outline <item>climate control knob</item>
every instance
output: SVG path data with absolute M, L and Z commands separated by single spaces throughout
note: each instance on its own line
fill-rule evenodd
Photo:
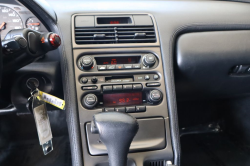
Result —
M 161 91 L 157 90 L 154 90 L 150 91 L 148 98 L 149 101 L 153 103 L 158 103 L 162 100 L 163 96 Z
M 88 70 L 92 68 L 94 64 L 93 58 L 90 56 L 85 56 L 81 57 L 78 61 L 78 64 L 79 68 L 83 70 L 84 68 L 84 70 Z
M 98 100 L 97 96 L 94 94 L 87 94 L 82 100 L 83 107 L 84 106 L 87 108 L 92 108 L 97 104 Z
M 155 66 L 153 65 L 156 63 L 156 59 L 155 55 L 151 54 L 146 54 L 145 56 L 144 54 L 143 61 L 144 66 L 149 67 Z
M 91 78 L 92 83 L 97 83 L 98 79 L 98 78 L 94 76 L 94 77 Z

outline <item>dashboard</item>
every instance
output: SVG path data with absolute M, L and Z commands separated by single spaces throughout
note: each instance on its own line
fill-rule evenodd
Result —
M 95 114 L 106 112 L 119 112 L 126 113 L 138 119 L 140 127 L 138 135 L 132 144 L 128 155 L 131 165 L 152 165 L 156 162 L 171 161 L 176 165 L 180 165 L 180 152 L 176 97 L 182 93 L 175 90 L 175 86 L 183 92 L 189 90 L 194 97 L 194 92 L 201 93 L 201 89 L 212 91 L 214 96 L 218 95 L 224 82 L 228 85 L 235 85 L 236 81 L 242 90 L 243 85 L 248 85 L 249 80 L 244 78 L 246 82 L 236 80 L 247 73 L 241 73 L 240 77 L 228 78 L 228 68 L 242 64 L 247 65 L 246 61 L 235 61 L 235 55 L 231 56 L 232 60 L 230 64 L 224 65 L 224 57 L 216 56 L 218 64 L 211 60 L 211 47 L 206 47 L 208 51 L 204 53 L 204 48 L 201 42 L 202 38 L 209 39 L 205 45 L 209 46 L 213 42 L 217 49 L 218 54 L 225 53 L 224 45 L 220 45 L 212 40 L 216 36 L 224 39 L 222 43 L 229 43 L 231 36 L 227 38 L 219 33 L 203 33 L 210 31 L 234 31 L 250 29 L 250 21 L 248 16 L 250 12 L 250 6 L 242 3 L 215 1 L 154 1 L 150 0 L 141 5 L 141 0 L 133 1 L 86 1 L 74 0 L 70 1 L 46 0 L 55 9 L 54 13 L 58 17 L 53 17 L 48 6 L 33 0 L 18 0 L 28 8 L 23 7 L 16 3 L 0 3 L 0 24 L 1 38 L 3 39 L 7 32 L 12 29 L 30 28 L 42 32 L 47 31 L 44 25 L 52 31 L 62 36 L 62 45 L 58 50 L 58 68 L 53 68 L 54 64 L 45 62 L 47 56 L 38 70 L 38 65 L 32 67 L 28 70 L 40 72 L 47 69 L 50 74 L 51 84 L 56 85 L 55 80 L 63 84 L 63 91 L 66 103 L 67 123 L 69 131 L 72 160 L 74 166 L 86 165 L 105 166 L 108 160 L 107 150 L 97 135 L 93 135 L 91 131 L 91 122 Z M 240 50 L 246 50 L 246 46 L 239 47 L 240 41 L 247 41 L 242 39 L 230 45 L 240 48 L 237 55 L 246 56 L 240 54 Z M 190 79 L 201 83 L 191 89 L 189 83 Z M 208 88 L 212 81 L 220 86 L 217 90 Z M 192 67 L 196 65 L 194 59 L 202 62 L 198 69 Z M 203 61 L 199 59 L 201 54 L 205 54 L 207 58 Z M 61 71 L 59 78 L 54 77 L 55 71 Z M 209 73 L 205 75 L 200 69 L 206 69 Z M 229 49 L 227 56 L 236 53 Z M 225 91 L 238 88 L 229 86 Z M 54 69 L 54 74 L 44 63 Z M 211 71 L 211 66 L 218 66 L 215 70 Z M 28 9 L 32 10 L 37 16 L 36 18 Z M 197 34 L 183 36 L 187 33 L 195 33 Z M 209 80 L 208 76 L 219 79 Z M 201 37 L 195 32 L 203 32 Z M 186 77 L 180 78 L 176 77 L 181 74 Z M 185 98 L 193 98 L 182 94 Z M 241 36 L 248 36 L 241 32 Z M 188 69 L 192 75 L 187 74 Z M 28 77 L 34 77 L 36 73 Z M 12 91 L 16 94 L 16 88 Z
M 0 25 L 1 39 L 3 40 L 8 32 L 13 29 L 19 29 L 28 28 L 41 32 L 47 32 L 47 30 L 45 27 L 38 18 L 33 15 L 29 10 L 24 7 L 19 5 L 20 4 L 1 3 L 0 4 Z

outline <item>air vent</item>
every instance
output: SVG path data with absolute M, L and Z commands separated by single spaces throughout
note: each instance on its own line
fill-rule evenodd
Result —
M 145 161 L 147 162 L 143 165 L 146 166 L 165 166 L 166 164 L 165 165 L 165 160 L 156 160 L 154 161 Z
M 115 27 L 108 26 L 110 27 L 105 27 L 85 28 L 75 28 L 75 40 L 76 44 L 108 44 L 127 43 L 155 43 L 156 41 L 156 36 L 154 26 L 133 26 Z

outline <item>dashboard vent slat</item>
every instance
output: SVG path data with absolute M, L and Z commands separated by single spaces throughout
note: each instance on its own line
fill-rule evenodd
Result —
M 145 161 L 147 162 L 143 165 L 148 166 L 166 166 L 165 161 L 166 160 L 157 160 L 153 161 Z
M 95 27 L 85 28 L 81 27 L 79 28 L 75 28 L 75 40 L 76 44 L 109 44 L 130 43 L 154 43 L 157 41 L 154 26 L 135 26 L 117 27 L 113 26 L 115 27 Z

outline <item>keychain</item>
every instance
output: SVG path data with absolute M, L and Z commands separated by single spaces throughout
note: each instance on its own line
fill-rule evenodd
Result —
M 36 125 L 38 135 L 40 144 L 42 147 L 45 156 L 53 150 L 52 139 L 52 133 L 49 118 L 47 112 L 46 103 L 43 98 L 40 92 L 39 91 L 31 81 L 29 84 L 29 86 L 31 90 L 31 96 L 28 100 L 27 106 L 32 113 L 33 113 Z

